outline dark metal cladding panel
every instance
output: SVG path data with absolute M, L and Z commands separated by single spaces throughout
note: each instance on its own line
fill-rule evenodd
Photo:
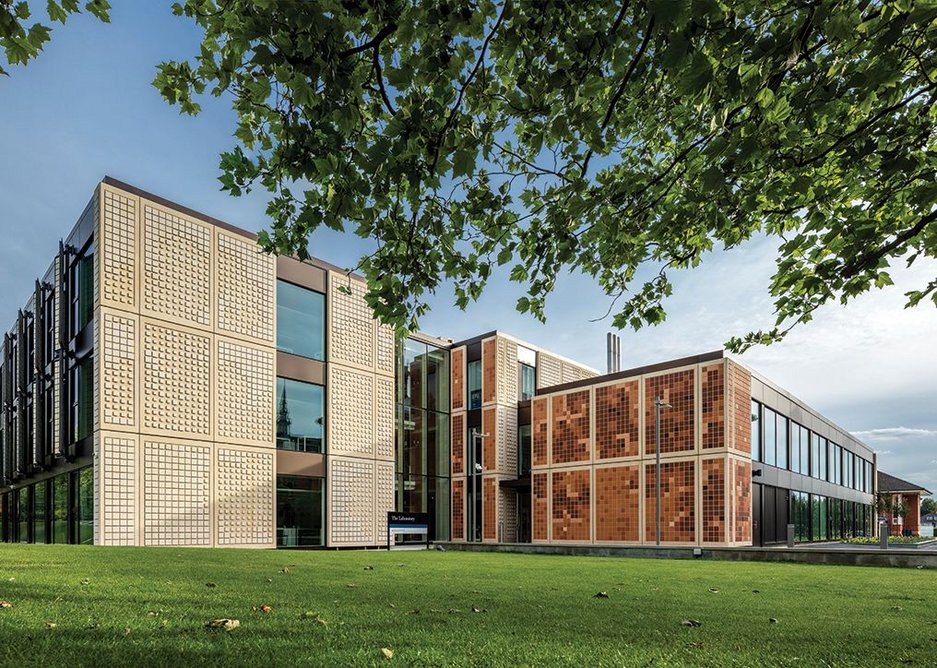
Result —
M 34 435 L 33 441 L 34 445 L 32 461 L 34 468 L 44 468 L 47 445 L 45 427 L 45 401 L 46 383 L 44 379 L 46 361 L 45 356 L 45 332 L 46 328 L 45 311 L 45 294 L 38 279 L 35 285 L 33 332 L 33 353 L 34 357 L 33 374 Z
M 68 254 L 66 253 L 64 243 L 60 241 L 60 247 L 57 259 L 59 263 L 59 281 L 56 287 L 58 306 L 58 331 L 57 352 L 59 359 L 59 370 L 55 390 L 59 398 L 58 433 L 58 450 L 56 454 L 63 455 L 67 453 L 66 445 L 68 441 L 68 395 L 67 391 L 68 365 L 65 353 L 68 346 L 68 300 L 67 289 L 69 270 Z
M 13 465 L 12 403 L 13 390 L 12 347 L 12 341 L 8 333 L 4 333 L 3 352 L 3 371 L 0 383 L 2 398 L 0 418 L 3 425 L 2 460 L 2 476 L 4 484 L 8 484 L 12 481 Z
M 16 352 L 16 394 L 17 426 L 15 436 L 16 441 L 15 454 L 15 473 L 20 476 L 25 475 L 28 469 L 27 458 L 27 434 L 26 401 L 27 363 L 26 355 L 27 349 L 25 342 L 25 315 L 21 309 L 17 315 Z

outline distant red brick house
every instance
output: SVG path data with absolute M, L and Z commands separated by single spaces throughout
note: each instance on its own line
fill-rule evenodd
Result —
M 882 513 L 883 518 L 889 523 L 892 535 L 902 535 L 910 530 L 910 535 L 920 536 L 920 501 L 922 496 L 927 496 L 932 493 L 923 487 L 883 472 L 879 470 L 877 474 L 877 493 L 890 495 L 894 498 L 899 497 L 903 500 L 905 511 L 904 516 L 892 517 L 890 513 Z

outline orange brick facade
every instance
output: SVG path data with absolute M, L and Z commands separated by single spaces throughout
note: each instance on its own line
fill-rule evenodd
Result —
M 596 428 L 595 443 L 596 459 L 602 459 L 636 456 L 639 454 L 639 386 L 637 381 L 595 388 L 595 418 Z
M 746 369 L 723 358 L 631 377 L 621 378 L 540 395 L 531 402 L 532 455 L 532 542 L 654 544 L 656 540 L 655 512 L 656 508 L 655 421 L 654 398 L 658 396 L 672 407 L 661 409 L 661 543 L 676 545 L 746 545 L 751 543 L 751 501 L 750 422 L 751 380 Z
M 465 392 L 465 347 L 460 347 L 451 351 L 451 407 L 454 412 L 465 408 L 464 398 Z

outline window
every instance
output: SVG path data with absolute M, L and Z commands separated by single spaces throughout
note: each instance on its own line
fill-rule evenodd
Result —
M 800 467 L 799 472 L 805 476 L 810 475 L 810 432 L 804 426 L 799 426 L 800 436 Z
M 536 368 L 523 363 L 519 363 L 519 400 L 522 401 L 530 400 L 535 394 L 535 386 Z
M 277 348 L 284 352 L 312 359 L 325 360 L 325 331 L 324 298 L 322 294 L 278 279 L 277 284 Z
M 320 546 L 324 545 L 324 478 L 277 475 L 276 509 L 277 525 L 277 547 Z
M 761 438 L 761 405 L 756 401 L 752 400 L 751 405 L 751 438 L 752 456 L 754 461 L 763 461 L 762 455 Z
M 70 370 L 69 387 L 70 411 L 70 435 L 72 443 L 79 441 L 91 435 L 91 429 L 93 418 L 93 362 L 92 357 L 88 356 Z
M 18 502 L 17 506 L 18 512 L 18 538 L 19 542 L 24 543 L 30 542 L 29 533 L 30 526 L 29 519 L 29 487 L 22 487 L 18 492 Z
M 777 464 L 778 468 L 788 469 L 788 418 L 776 413 L 776 442 Z
M 52 492 L 52 542 L 58 544 L 64 544 L 68 543 L 68 528 L 67 524 L 68 518 L 69 499 L 68 492 L 68 474 L 62 474 L 57 476 L 53 479 Z
M 94 280 L 93 270 L 94 264 L 94 244 L 88 246 L 81 256 L 72 263 L 68 279 L 69 309 L 70 336 L 75 336 L 84 329 L 93 318 Z
M 794 472 L 800 472 L 800 436 L 801 434 L 800 425 L 790 421 L 790 470 Z
M 73 474 L 77 489 L 77 507 L 75 537 L 78 544 L 93 544 L 93 502 L 93 476 L 92 467 L 88 466 Z
M 448 412 L 450 408 L 449 393 L 450 378 L 449 365 L 449 351 L 430 345 L 426 345 L 426 408 L 431 410 Z
M 33 542 L 43 544 L 47 542 L 46 537 L 46 520 L 47 516 L 46 507 L 46 482 L 44 481 L 34 485 L 33 498 Z
M 520 425 L 518 428 L 518 476 L 525 476 L 530 474 L 531 466 L 531 425 Z
M 280 449 L 316 453 L 325 453 L 324 432 L 324 388 L 319 385 L 278 377 L 276 385 L 277 402 L 276 429 L 277 447 Z
M 764 430 L 763 459 L 764 463 L 773 466 L 777 466 L 777 451 L 776 447 L 777 437 L 777 425 L 776 412 L 764 406 L 763 411 Z
M 481 394 L 481 384 L 482 376 L 480 360 L 468 362 L 467 367 L 467 387 L 469 403 L 469 409 L 480 408 L 482 403 Z
M 827 460 L 828 452 L 828 443 L 826 439 L 818 436 L 819 448 L 819 479 L 824 480 L 830 480 L 829 468 Z

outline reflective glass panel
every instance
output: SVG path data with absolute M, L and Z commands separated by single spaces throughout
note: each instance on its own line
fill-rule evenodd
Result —
M 320 546 L 324 545 L 324 478 L 278 475 L 276 503 L 277 513 L 277 547 Z
M 277 407 L 276 424 L 277 447 L 281 449 L 308 452 L 321 453 L 325 452 L 324 434 L 324 388 L 319 385 L 277 377 L 276 390 L 276 402 Z
M 317 360 L 325 360 L 325 334 L 324 295 L 278 279 L 277 284 L 277 348 L 281 351 Z

